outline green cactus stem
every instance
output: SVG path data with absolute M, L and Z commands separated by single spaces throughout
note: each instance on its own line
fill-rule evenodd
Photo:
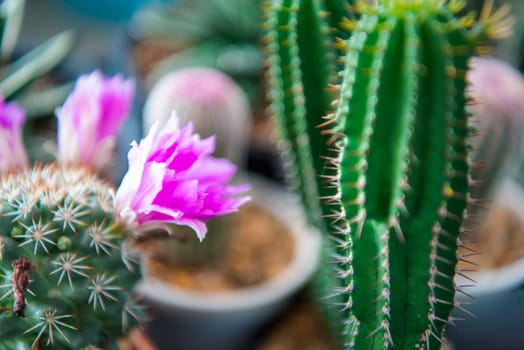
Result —
M 140 276 L 130 252 L 125 243 L 128 229 L 115 220 L 111 194 L 113 188 L 84 169 L 62 168 L 54 164 L 34 168 L 23 173 L 8 174 L 0 178 L 0 349 L 78 349 L 89 346 L 103 348 L 112 342 L 140 318 L 141 310 L 131 296 L 132 287 Z
M 341 213 L 341 207 L 337 201 L 322 201 L 318 198 L 331 198 L 337 193 L 337 188 L 328 186 L 328 182 L 336 173 L 336 168 L 326 163 L 326 159 L 335 158 L 334 150 L 324 147 L 331 135 L 324 135 L 318 126 L 324 122 L 323 116 L 332 108 L 331 104 L 335 95 L 332 87 L 338 80 L 336 72 L 341 66 L 338 61 L 337 46 L 339 36 L 348 36 L 341 24 L 350 13 L 349 4 L 344 1 L 329 1 L 325 3 L 315 0 L 280 0 L 266 3 L 265 13 L 266 15 L 268 70 L 270 108 L 283 142 L 284 155 L 288 169 L 290 183 L 299 191 L 309 222 L 324 231 L 338 228 L 331 223 Z M 339 284 L 339 280 L 333 278 L 336 272 L 331 265 L 322 265 L 314 280 L 316 294 L 321 298 L 333 293 L 331 289 Z M 342 324 L 338 312 L 328 307 L 326 311 L 328 321 L 334 325 Z M 325 244 L 323 255 L 329 260 L 333 254 L 330 242 Z
M 315 176 L 315 168 L 322 165 L 321 152 L 322 138 L 317 127 L 322 121 L 322 117 L 328 109 L 332 97 L 328 92 L 317 87 L 326 86 L 332 74 L 329 69 L 334 67 L 325 53 L 328 49 L 326 38 L 330 37 L 327 29 L 319 17 L 321 12 L 316 1 L 283 0 L 268 9 L 269 28 L 274 29 L 268 34 L 269 68 L 271 108 L 280 132 L 286 143 L 288 162 L 293 167 L 291 180 L 296 188 L 301 188 L 303 201 L 312 221 L 317 222 L 320 215 L 320 208 L 318 202 L 318 186 Z M 299 28 L 315 35 L 309 42 L 298 39 Z M 302 70 L 300 57 L 305 54 L 301 50 L 308 50 L 310 60 L 305 60 L 303 64 L 310 68 Z M 311 94 L 317 94 L 313 100 Z M 304 25 L 309 24 L 309 29 Z M 300 46 L 306 43 L 306 47 Z
M 323 99 L 329 99 L 329 73 L 323 70 L 330 67 L 329 50 L 324 49 L 322 16 L 302 17 L 307 24 L 300 25 L 300 15 L 322 6 L 321 0 L 275 0 L 269 20 L 268 46 L 272 109 L 289 152 L 290 167 L 313 223 L 322 222 L 326 232 L 336 243 L 333 262 L 340 282 L 333 292 L 345 298 L 341 309 L 346 347 L 360 349 L 395 349 L 438 348 L 454 304 L 458 240 L 469 201 L 469 180 L 468 141 L 470 125 L 466 111 L 466 74 L 471 56 L 476 53 L 480 40 L 506 35 L 508 21 L 502 15 L 504 11 L 492 13 L 489 4 L 477 24 L 471 16 L 459 17 L 464 4 L 460 1 L 432 0 L 382 0 L 373 5 L 361 1 L 353 7 L 358 21 L 345 20 L 352 32 L 344 47 L 344 68 L 339 74 L 332 114 Z M 308 78 L 317 74 L 325 78 L 307 87 Z M 324 108 L 327 122 L 322 123 L 320 108 L 314 110 L 315 102 Z

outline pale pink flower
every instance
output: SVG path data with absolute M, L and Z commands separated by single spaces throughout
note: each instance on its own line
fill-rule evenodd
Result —
M 11 103 L 5 103 L 2 97 L 0 95 L 0 173 L 22 169 L 28 166 L 28 161 L 26 152 L 22 140 L 22 128 L 25 118 L 25 112 L 19 105 L 13 102 Z
M 247 196 L 234 197 L 248 190 L 248 185 L 228 185 L 237 170 L 234 164 L 227 160 L 211 156 L 215 147 L 215 136 L 204 139 L 195 134 L 192 122 L 180 130 L 178 118 L 174 113 L 162 129 L 158 131 L 158 123 L 154 124 L 145 138 L 138 144 L 134 141 L 128 155 L 129 169 L 116 193 L 116 207 L 121 219 L 133 221 L 139 224 L 155 222 L 166 222 L 188 226 L 194 230 L 201 241 L 207 232 L 205 221 L 211 218 L 237 211 L 242 204 L 249 200 Z
M 58 118 L 58 160 L 63 164 L 87 166 L 101 171 L 110 161 L 118 130 L 129 112 L 134 92 L 134 80 L 125 80 L 119 75 L 110 78 L 103 76 L 98 70 L 90 74 L 79 77 L 73 91 L 69 96 L 62 107 L 55 110 Z

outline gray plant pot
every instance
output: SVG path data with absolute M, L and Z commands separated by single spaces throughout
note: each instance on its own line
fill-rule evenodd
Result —
M 455 350 L 481 349 L 486 350 L 510 350 L 524 349 L 524 257 L 512 263 L 495 270 L 481 270 L 471 273 L 470 277 L 475 281 L 474 285 L 464 289 L 467 294 L 457 293 L 456 300 L 465 311 L 458 308 L 453 312 L 453 316 L 459 319 L 454 324 L 447 327 L 447 337 L 452 343 Z M 494 205 L 503 206 L 509 209 L 524 222 L 524 194 L 523 187 L 512 180 L 508 178 L 500 185 Z M 459 276 L 456 280 L 456 285 L 471 285 L 473 282 Z
M 288 225 L 295 239 L 295 253 L 291 263 L 273 279 L 256 286 L 229 292 L 198 292 L 177 288 L 161 280 L 146 276 L 137 289 L 157 317 L 147 325 L 148 333 L 160 349 L 225 350 L 248 349 L 255 334 L 262 327 L 277 316 L 298 290 L 306 284 L 316 269 L 318 263 L 321 241 L 319 232 L 307 225 L 297 199 L 285 189 L 273 183 L 256 178 L 249 178 L 247 182 L 251 184 L 253 200 Z

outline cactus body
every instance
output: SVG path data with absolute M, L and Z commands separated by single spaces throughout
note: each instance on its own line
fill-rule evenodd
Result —
M 468 136 L 469 124 L 466 108 L 466 74 L 470 57 L 474 54 L 479 38 L 504 32 L 504 27 L 496 28 L 487 11 L 483 13 L 483 24 L 474 26 L 468 18 L 459 18 L 456 14 L 463 8 L 459 1 L 409 0 L 383 0 L 374 6 L 361 3 L 354 7 L 358 21 L 343 20 L 353 32 L 342 47 L 344 67 L 339 74 L 340 81 L 325 79 L 316 81 L 316 94 L 307 93 L 307 76 L 333 77 L 323 69 L 334 66 L 322 44 L 331 41 L 319 39 L 323 33 L 322 16 L 308 17 L 300 27 L 301 14 L 334 2 L 315 0 L 275 0 L 269 18 L 268 48 L 272 107 L 282 136 L 288 146 L 291 174 L 297 178 L 297 184 L 312 222 L 320 224 L 335 243 L 330 261 L 339 279 L 332 293 L 343 299 L 339 312 L 343 320 L 346 347 L 360 349 L 396 349 L 437 348 L 442 340 L 443 332 L 454 304 L 455 287 L 453 282 L 457 260 L 458 237 L 469 198 Z M 332 112 L 328 113 L 330 104 L 318 102 L 330 98 L 328 83 L 337 82 Z M 311 108 L 316 103 L 320 103 L 324 110 Z M 327 122 L 322 123 L 321 112 L 326 114 Z
M 350 272 L 344 282 L 353 290 L 348 290 L 349 337 L 348 344 L 357 348 L 375 348 L 390 347 L 404 349 L 436 346 L 441 340 L 443 329 L 453 305 L 454 293 L 453 277 L 456 263 L 457 239 L 468 197 L 468 170 L 466 141 L 468 126 L 465 111 L 465 75 L 468 60 L 473 53 L 473 47 L 459 22 L 440 9 L 413 5 L 411 9 L 385 8 L 363 15 L 358 26 L 353 33 L 346 59 L 345 78 L 350 84 L 341 87 L 341 96 L 335 117 L 342 129 L 343 136 L 338 142 L 341 152 L 338 178 L 341 185 L 341 199 L 349 225 L 346 235 L 351 238 L 353 255 Z
M 0 349 L 54 349 L 94 347 L 104 348 L 139 318 L 140 310 L 131 297 L 131 288 L 140 276 L 123 241 L 128 230 L 115 220 L 111 194 L 112 188 L 84 169 L 60 168 L 56 163 L 23 172 L 4 176 L 0 182 L 0 309 L 0 338 L 2 342 Z

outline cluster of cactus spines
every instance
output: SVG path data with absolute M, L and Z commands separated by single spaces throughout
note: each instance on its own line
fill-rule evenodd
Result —
M 272 107 L 281 135 L 289 146 L 292 175 L 298 175 L 298 184 L 309 215 L 323 214 L 326 231 L 335 243 L 333 262 L 340 282 L 334 293 L 345 298 L 341 308 L 344 325 L 344 343 L 347 348 L 381 349 L 437 348 L 442 341 L 444 327 L 449 322 L 456 289 L 454 281 L 460 232 L 469 202 L 469 181 L 468 137 L 471 131 L 467 113 L 466 74 L 470 58 L 477 52 L 479 42 L 488 37 L 497 37 L 507 32 L 506 22 L 499 12 L 491 13 L 489 4 L 477 24 L 470 16 L 460 17 L 463 1 L 429 0 L 384 0 L 371 3 L 360 2 L 353 7 L 359 21 L 345 21 L 351 31 L 343 58 L 344 66 L 337 84 L 332 112 L 327 114 L 328 104 L 320 102 L 321 109 L 311 109 L 314 100 L 330 99 L 329 78 L 316 81 L 315 94 L 306 92 L 307 77 L 319 75 L 331 77 L 324 69 L 330 67 L 323 41 L 318 40 L 325 31 L 315 22 L 323 17 L 308 17 L 309 24 L 298 25 L 301 13 L 328 3 L 320 0 L 274 0 L 268 19 L 268 44 Z M 306 44 L 317 45 L 315 51 L 308 51 Z M 326 114 L 326 123 L 320 123 L 321 113 Z M 322 221 L 319 216 L 311 222 Z
M 141 317 L 142 311 L 131 295 L 132 287 L 140 276 L 133 253 L 123 243 L 130 230 L 115 220 L 111 186 L 100 180 L 88 170 L 49 164 L 21 172 L 3 175 L 0 180 L 0 335 L 2 342 L 0 349 L 14 349 L 105 348 Z

